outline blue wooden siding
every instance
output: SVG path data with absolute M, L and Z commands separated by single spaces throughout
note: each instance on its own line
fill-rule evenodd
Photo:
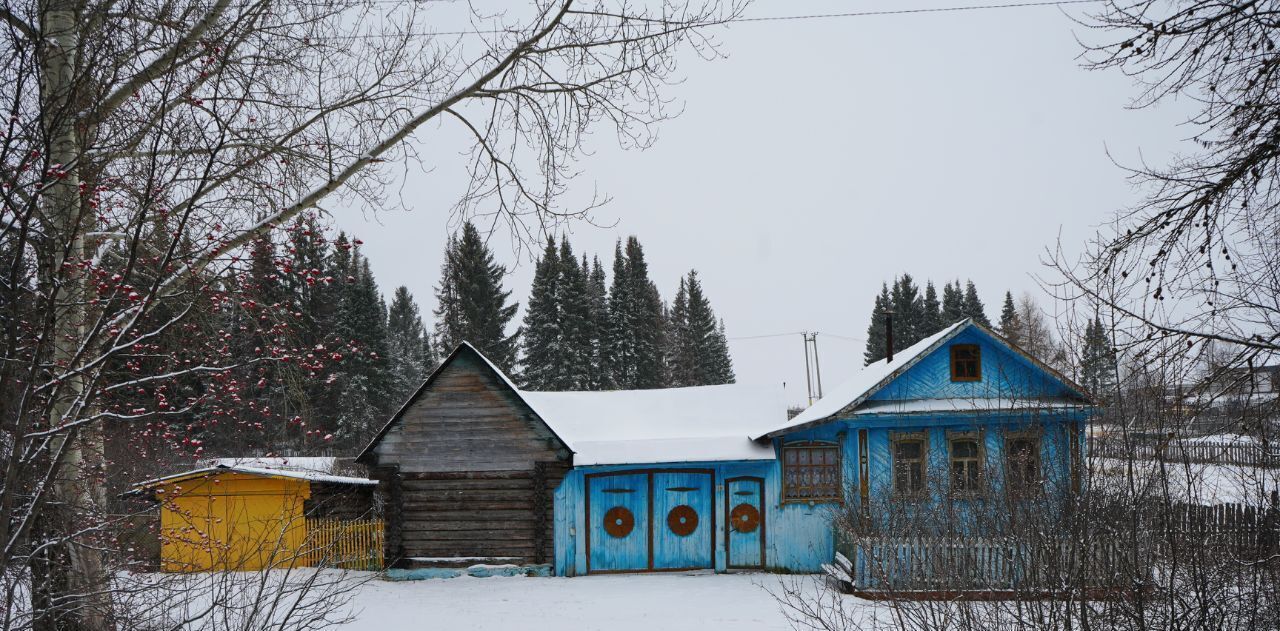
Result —
M 713 492 L 711 474 L 699 472 L 660 472 L 653 474 L 653 557 L 654 569 L 705 568 L 713 567 L 712 548 L 715 523 L 712 502 Z M 679 522 L 683 516 L 682 526 L 695 525 L 693 532 L 683 535 L 677 533 L 668 521 L 674 519 Z M 678 515 L 672 515 L 673 511 L 681 507 L 689 507 Z
M 610 571 L 643 570 L 648 568 L 648 489 L 649 477 L 643 474 L 592 476 L 589 486 L 589 496 L 591 517 L 589 521 L 590 535 L 590 556 L 593 571 Z M 606 529 L 606 515 L 611 509 L 629 512 L 633 521 L 629 532 L 621 537 L 609 533 Z
M 648 569 L 648 541 L 636 533 L 647 532 L 650 509 L 654 520 L 653 569 L 712 566 L 718 571 L 759 563 L 760 539 L 729 531 L 727 512 L 743 497 L 735 492 L 759 492 L 757 483 L 726 482 L 748 475 L 763 479 L 763 508 L 764 566 L 769 569 L 815 573 L 834 556 L 832 513 L 845 509 L 841 503 L 783 503 L 781 461 L 692 463 L 577 468 L 570 472 L 556 492 L 555 525 L 556 574 L 575 576 L 594 570 Z M 1090 410 L 1083 408 L 1019 413 L 1008 410 L 961 413 L 855 415 L 773 439 L 776 450 L 791 441 L 831 441 L 841 446 L 842 480 L 846 501 L 859 502 L 859 431 L 865 430 L 867 438 L 869 495 L 873 503 L 893 500 L 892 435 L 896 432 L 924 433 L 928 438 L 927 475 L 937 502 L 950 485 L 948 431 L 978 432 L 983 440 L 987 491 L 1000 494 L 1005 488 L 1005 439 L 1009 432 L 1032 432 L 1040 437 L 1041 475 L 1050 489 L 1065 489 L 1071 480 L 1071 435 L 1076 437 L 1083 455 L 1084 425 Z M 1031 398 L 1079 396 L 1064 383 L 981 332 L 970 329 L 932 353 L 871 397 L 872 401 L 993 398 L 1023 400 Z M 604 511 L 624 494 L 603 492 L 607 485 L 636 485 L 649 479 L 647 472 L 591 477 L 590 520 L 586 514 L 586 475 L 651 469 L 679 470 L 675 473 L 654 473 L 653 507 L 643 504 L 645 493 L 635 493 L 636 541 L 627 540 L 620 551 L 598 549 Z M 950 379 L 950 343 L 978 344 L 982 350 L 982 381 L 954 384 Z M 671 534 L 665 522 L 668 511 L 681 503 L 694 507 L 701 521 L 694 533 L 681 537 Z
M 830 518 L 844 506 L 834 503 L 783 503 L 780 461 L 663 465 L 659 468 L 691 470 L 686 474 L 654 473 L 654 568 L 714 567 L 718 572 L 728 569 L 727 547 L 734 544 L 733 565 L 755 564 L 747 550 L 758 556 L 759 540 L 727 534 L 726 492 L 730 511 L 737 502 L 737 485 L 726 486 L 727 479 L 750 475 L 764 480 L 765 568 L 801 572 L 816 572 L 835 555 Z M 1002 492 L 1004 485 L 1004 441 L 1006 432 L 1040 428 L 1042 476 L 1051 487 L 1063 488 L 1070 480 L 1069 426 L 1084 429 L 1082 411 L 1043 416 L 1031 426 L 1015 415 L 976 422 L 972 417 L 882 417 L 872 423 L 839 421 L 775 441 L 778 446 L 790 441 L 828 440 L 840 442 L 842 454 L 842 481 L 848 501 L 858 502 L 858 428 L 868 429 L 869 487 L 874 505 L 892 498 L 892 465 L 891 436 L 895 431 L 928 433 L 928 476 L 937 491 L 949 483 L 949 450 L 946 431 L 981 431 L 985 448 L 987 479 L 991 492 Z M 591 477 L 591 520 L 584 519 L 585 475 L 654 468 L 646 465 L 578 468 L 570 472 L 556 492 L 555 529 L 556 574 L 572 576 L 588 573 L 587 558 L 594 551 L 590 571 L 647 570 L 647 473 Z M 603 514 L 612 505 L 626 505 L 635 515 L 635 528 L 620 546 L 603 529 Z M 693 506 L 701 521 L 693 534 L 681 537 L 671 533 L 666 524 L 667 513 L 679 503 Z M 590 529 L 591 551 L 587 549 L 584 529 Z M 635 493 L 608 493 L 606 490 L 637 489 Z M 710 470 L 712 477 L 693 470 Z
M 726 532 L 727 568 L 761 568 L 765 565 L 764 547 L 767 541 L 767 520 L 757 517 L 753 526 L 749 526 L 752 520 L 750 509 L 764 517 L 768 508 L 764 502 L 764 479 L 756 477 L 739 477 L 726 480 L 727 505 L 729 512 L 726 521 Z M 740 516 L 735 518 L 734 512 L 739 507 L 748 507 L 740 511 Z
M 913 367 L 870 397 L 870 401 L 911 400 L 956 398 L 961 399 L 984 398 L 1019 398 L 1064 397 L 1076 395 L 1066 385 L 1047 372 L 975 329 L 969 329 L 918 362 Z M 976 344 L 980 347 L 982 380 L 973 382 L 951 382 L 949 347 L 954 344 Z

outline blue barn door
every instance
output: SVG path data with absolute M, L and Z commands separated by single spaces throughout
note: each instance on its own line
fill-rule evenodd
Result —
M 645 570 L 650 567 L 649 526 L 649 493 L 650 475 L 643 473 L 636 474 L 587 476 L 588 514 L 588 572 L 611 572 Z
M 713 490 L 713 473 L 708 471 L 653 472 L 653 569 L 659 570 L 712 568 L 713 564 L 713 533 L 714 529 Z
M 725 501 L 727 552 L 726 563 L 727 568 L 748 569 L 762 569 L 765 565 L 765 551 L 766 547 L 764 489 L 764 479 L 757 477 L 744 476 L 726 479 Z

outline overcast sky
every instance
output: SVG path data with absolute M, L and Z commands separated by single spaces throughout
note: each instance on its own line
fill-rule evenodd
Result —
M 739 382 L 786 385 L 789 401 L 804 402 L 804 352 L 800 335 L 758 336 L 818 330 L 824 380 L 829 388 L 859 366 L 872 301 L 881 284 L 904 270 L 919 280 L 974 279 L 993 320 L 1005 291 L 1038 291 L 1031 274 L 1043 274 L 1044 250 L 1058 239 L 1075 249 L 1112 215 L 1138 197 L 1113 161 L 1164 163 L 1186 133 L 1179 110 L 1127 110 L 1135 86 L 1120 73 L 1082 70 L 1076 36 L 1088 35 L 1056 7 L 999 10 L 736 24 L 718 32 L 728 58 L 706 63 L 690 55 L 680 66 L 684 81 L 668 93 L 684 103 L 683 115 L 663 125 L 656 146 L 643 152 L 619 150 L 603 132 L 573 186 L 580 199 L 597 189 L 614 200 L 594 216 L 607 229 L 580 223 L 569 227 L 576 252 L 598 253 L 608 270 L 616 238 L 636 234 L 644 245 L 654 281 L 669 300 L 681 275 L 696 267 L 716 311 L 725 319 Z M 412 168 L 395 194 L 408 211 L 335 211 L 336 226 L 359 236 L 384 293 L 406 284 L 427 313 L 435 306 L 433 294 L 462 173 L 457 131 L 444 127 L 419 130 L 414 142 L 430 172 Z M 971 4 L 963 0 L 880 3 L 864 0 L 834 2 L 759 0 L 747 11 L 752 17 Z M 512 269 L 507 285 L 524 307 L 533 265 L 510 248 L 508 235 L 499 232 L 491 240 L 499 259 Z

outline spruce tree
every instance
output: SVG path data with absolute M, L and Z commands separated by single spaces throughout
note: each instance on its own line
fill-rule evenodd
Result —
M 927 283 L 922 304 L 921 324 L 919 333 L 921 338 L 930 336 L 940 331 L 946 326 L 943 320 L 941 305 L 934 283 L 930 279 Z
M 946 283 L 943 289 L 942 309 L 943 325 L 944 327 L 953 325 L 966 317 L 964 305 L 964 295 L 958 280 Z
M 341 363 L 334 376 L 333 389 L 338 395 L 336 433 L 341 445 L 354 446 L 368 439 L 370 432 L 384 421 L 391 410 L 394 386 L 388 361 L 387 312 L 368 263 L 356 246 L 351 249 L 349 263 L 352 273 L 344 286 L 337 319 L 337 332 L 341 343 Z
M 710 384 L 730 384 L 736 382 L 736 376 L 732 365 L 732 361 L 728 346 L 724 321 L 721 319 L 710 345 L 710 364 L 708 368 L 708 380 Z
M 636 340 L 637 360 L 636 378 L 633 387 L 641 389 L 659 388 L 667 386 L 666 360 L 664 356 L 666 323 L 665 307 L 657 288 L 650 278 L 642 247 L 637 238 L 628 237 L 626 249 L 628 273 L 635 297 L 633 322 L 637 328 L 633 332 Z
M 507 328 L 517 311 L 518 303 L 508 303 L 510 292 L 503 289 L 502 282 L 507 268 L 496 263 L 492 254 L 474 225 L 467 221 L 460 237 L 454 236 L 450 240 L 436 292 L 438 305 L 436 311 L 436 346 L 448 352 L 465 340 L 472 344 L 505 372 L 513 375 L 516 364 L 520 329 L 508 335 Z
M 882 283 L 882 289 L 875 299 L 867 332 L 866 348 L 864 352 L 864 363 L 868 365 L 887 357 L 887 337 L 886 332 L 887 310 L 892 307 L 892 297 L 887 283 Z
M 620 239 L 615 244 L 615 253 L 612 271 L 612 280 L 608 296 L 608 322 L 605 338 L 605 360 L 611 380 L 611 388 L 629 389 L 634 387 L 636 380 L 637 351 L 635 336 L 631 334 L 635 326 L 632 321 L 634 309 L 633 293 L 627 266 L 627 262 L 623 255 Z
M 560 318 L 561 346 L 561 363 L 558 375 L 558 386 L 567 390 L 585 390 L 591 388 L 592 364 L 594 353 L 592 328 L 593 318 L 589 284 L 589 279 L 575 257 L 567 237 L 562 237 L 558 262 L 559 279 L 557 297 Z
M 667 337 L 670 344 L 668 356 L 671 384 L 674 388 L 695 385 L 697 380 L 698 360 L 692 334 L 689 329 L 689 300 L 686 281 L 683 276 L 679 282 L 677 292 L 672 304 L 669 316 Z
M 564 390 L 558 375 L 565 358 L 562 336 L 559 297 L 561 263 L 554 240 L 548 236 L 543 255 L 536 264 L 523 324 L 521 371 L 524 387 L 534 390 Z
M 732 382 L 731 360 L 728 355 L 727 340 L 723 338 L 722 323 L 716 316 L 704 292 L 696 270 L 691 270 L 686 280 L 687 300 L 687 315 L 685 329 L 696 363 L 696 370 L 692 385 L 715 385 Z
M 1010 342 L 1016 345 L 1021 345 L 1021 325 L 1016 306 L 1012 297 L 1011 292 L 1007 291 L 1001 312 L 999 324 L 999 333 Z
M 985 313 L 985 308 L 978 295 L 974 284 L 971 280 L 967 282 L 965 289 L 963 309 L 964 317 L 973 319 L 973 321 L 986 327 L 990 328 L 991 324 Z
M 1086 326 L 1080 366 L 1081 384 L 1093 394 L 1105 402 L 1111 398 L 1118 379 L 1116 357 L 1105 327 L 1099 317 L 1095 316 Z
M 665 344 L 665 328 L 663 303 L 656 287 L 650 279 L 642 247 L 635 236 L 627 238 L 625 250 L 620 242 L 615 248 L 614 275 L 609 298 L 609 340 L 608 349 L 610 372 L 615 386 L 624 389 L 642 389 L 663 387 L 666 383 L 666 360 L 663 355 Z
M 592 348 L 591 371 L 588 377 L 587 390 L 602 390 L 614 387 L 606 359 L 608 338 L 610 316 L 609 315 L 607 282 L 606 275 L 598 258 L 594 256 L 589 270 L 588 295 L 588 303 L 590 307 L 590 321 L 589 328 Z M 583 268 L 585 273 L 588 268 L 584 254 Z
M 388 365 L 390 376 L 392 408 L 402 404 L 422 383 L 433 366 L 434 359 L 429 339 L 422 321 L 420 310 L 406 286 L 399 286 L 395 291 L 388 311 L 387 334 L 389 358 Z
M 675 300 L 671 309 L 668 323 L 670 380 L 672 386 L 682 387 L 731 383 L 733 379 L 732 363 L 728 353 L 727 339 L 724 338 L 722 321 L 717 318 L 704 292 L 696 270 L 691 270 L 687 276 L 681 279 Z
M 912 345 L 924 337 L 921 333 L 923 316 L 923 309 L 919 295 L 918 288 L 909 274 L 903 273 L 894 283 L 892 291 L 892 306 L 894 310 L 893 323 L 894 327 L 895 349 L 901 349 Z

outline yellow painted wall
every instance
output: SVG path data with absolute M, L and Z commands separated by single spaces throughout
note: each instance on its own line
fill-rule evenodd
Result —
M 218 570 L 253 570 L 307 565 L 303 549 L 306 538 L 303 503 L 310 495 L 309 483 L 304 480 L 266 477 L 234 472 L 224 472 L 202 477 L 165 483 L 156 489 L 156 496 L 161 502 L 161 550 L 162 566 L 165 571 L 184 572 Z

